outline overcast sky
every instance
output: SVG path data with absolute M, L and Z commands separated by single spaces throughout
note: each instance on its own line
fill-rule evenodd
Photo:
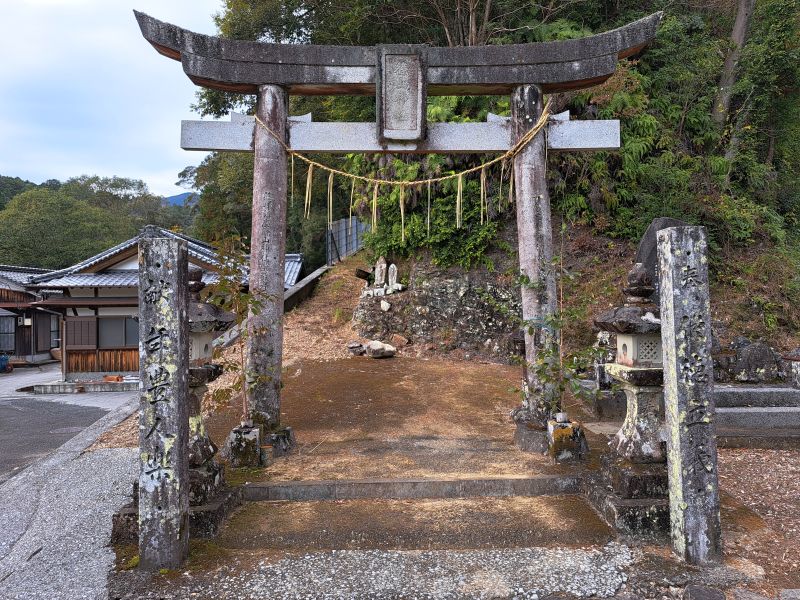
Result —
M 190 110 L 196 88 L 183 73 L 180 64 L 160 55 L 143 39 L 132 12 L 134 8 L 166 21 L 203 33 L 215 33 L 212 17 L 222 6 L 221 0 L 0 0 L 0 175 L 17 176 L 38 183 L 51 178 L 64 179 L 83 174 L 107 176 L 116 175 L 145 180 L 153 193 L 171 195 L 186 191 L 174 185 L 179 172 L 187 165 L 199 163 L 206 154 L 179 149 L 180 119 L 200 118 Z

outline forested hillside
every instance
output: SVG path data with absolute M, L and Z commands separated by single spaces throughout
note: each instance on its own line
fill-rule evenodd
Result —
M 190 228 L 194 212 L 191 207 L 175 206 L 163 206 L 161 198 L 149 192 L 145 183 L 139 180 L 116 177 L 79 176 L 66 181 L 48 180 L 40 185 L 7 176 L 0 176 L 0 264 L 57 268 L 68 266 L 132 237 L 146 224 L 154 224 L 166 227 Z
M 655 216 L 673 216 L 709 228 L 715 279 L 734 294 L 749 296 L 759 307 L 769 328 L 797 326 L 782 307 L 800 305 L 800 252 L 797 233 L 800 211 L 800 0 L 721 0 L 697 2 L 575 0 L 543 3 L 521 3 L 508 0 L 359 0 L 349 3 L 261 0 L 228 0 L 216 20 L 220 34 L 231 38 L 326 44 L 424 43 L 449 46 L 511 43 L 576 38 L 607 30 L 660 10 L 665 14 L 656 41 L 641 56 L 622 62 L 616 75 L 597 88 L 552 97 L 554 112 L 568 109 L 579 119 L 614 118 L 621 119 L 623 147 L 619 153 L 550 154 L 548 173 L 551 198 L 557 217 L 608 237 L 636 240 Z M 437 264 L 483 264 L 503 220 L 514 218 L 507 199 L 509 172 L 489 171 L 489 221 L 480 222 L 478 175 L 465 181 L 464 227 L 455 226 L 455 181 L 434 187 L 428 234 L 427 190 L 410 188 L 405 193 L 405 241 L 400 234 L 399 190 L 380 189 L 378 229 L 368 242 L 375 252 L 399 257 L 428 252 Z M 236 154 L 212 154 L 198 169 L 184 173 L 202 189 L 196 232 L 207 238 L 225 230 L 248 236 L 252 156 Z M 318 160 L 354 172 L 406 179 L 458 171 L 487 157 L 322 157 Z M 429 121 L 484 120 L 488 111 L 509 114 L 506 97 L 428 98 Z M 373 98 L 292 98 L 292 114 L 313 112 L 315 120 L 374 120 Z M 302 200 L 290 210 L 289 246 L 309 248 L 325 217 L 325 175 L 315 178 L 312 222 L 301 221 Z M 205 90 L 199 93 L 196 109 L 204 115 L 223 115 L 232 109 L 251 110 L 253 98 Z M 351 183 L 344 179 L 336 181 L 336 215 L 347 215 Z M 369 216 L 372 191 L 355 185 L 355 214 Z M 304 194 L 306 170 L 297 162 L 293 185 L 296 197 Z M 765 291 L 762 277 L 770 278 Z

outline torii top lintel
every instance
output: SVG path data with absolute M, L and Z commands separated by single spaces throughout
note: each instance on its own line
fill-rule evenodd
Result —
M 386 61 L 394 56 L 417 57 L 420 82 L 428 95 L 478 95 L 510 93 L 514 87 L 525 84 L 537 84 L 547 93 L 584 88 L 603 82 L 613 74 L 618 60 L 636 54 L 653 39 L 663 13 L 656 13 L 616 29 L 581 39 L 539 43 L 453 48 L 418 45 L 390 45 L 373 47 L 278 44 L 227 39 L 194 33 L 134 11 L 144 37 L 161 54 L 182 62 L 185 73 L 197 85 L 225 91 L 255 94 L 260 85 L 271 84 L 285 87 L 292 95 L 374 95 L 380 86 L 380 73 L 390 66 Z

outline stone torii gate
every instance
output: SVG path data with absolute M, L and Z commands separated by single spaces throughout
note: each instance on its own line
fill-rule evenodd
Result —
M 545 94 L 581 89 L 602 83 L 614 73 L 618 60 L 639 53 L 654 37 L 662 14 L 657 13 L 617 29 L 578 40 L 498 46 L 444 48 L 421 45 L 388 45 L 365 47 L 276 44 L 226 39 L 198 34 L 135 12 L 144 38 L 162 55 L 181 62 L 186 75 L 197 85 L 218 90 L 257 95 L 256 116 L 294 152 L 443 153 L 507 152 L 542 117 Z M 254 124 L 254 118 L 233 114 L 230 122 L 183 121 L 182 147 L 190 150 L 251 151 L 255 152 L 250 277 L 250 286 L 265 298 L 261 312 L 249 318 L 248 369 L 256 377 L 250 393 L 256 420 L 271 427 L 279 426 L 282 348 L 283 287 L 287 192 L 287 151 L 268 130 Z M 522 286 L 523 320 L 532 326 L 525 334 L 526 360 L 531 365 L 551 338 L 544 324 L 556 310 L 556 281 L 552 265 L 551 213 L 546 178 L 546 150 L 619 149 L 619 121 L 571 121 L 564 113 L 549 123 L 546 136 L 538 135 L 514 157 L 516 211 L 521 275 L 530 282 Z M 375 95 L 377 123 L 318 123 L 288 116 L 288 95 Z M 493 118 L 485 123 L 426 123 L 427 95 L 492 95 L 511 94 L 511 119 Z M 527 369 L 529 396 L 517 414 L 518 420 L 543 424 L 551 413 L 546 391 L 532 369 Z

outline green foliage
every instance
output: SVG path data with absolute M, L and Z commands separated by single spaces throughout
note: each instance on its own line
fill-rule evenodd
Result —
M 167 228 L 187 229 L 194 217 L 193 207 L 164 206 L 160 197 L 152 195 L 141 180 L 117 177 L 105 178 L 86 175 L 69 179 L 63 183 L 57 180 L 49 180 L 38 186 L 18 179 L 2 178 L 0 184 L 7 184 L 4 189 L 13 191 L 21 187 L 27 190 L 15 195 L 0 214 L 4 229 L 0 234 L 0 262 L 52 268 L 61 268 L 77 262 L 133 236 L 147 223 Z
M 248 258 L 245 247 L 240 238 L 236 236 L 231 236 L 217 242 L 217 253 L 219 266 L 216 270 L 217 280 L 204 291 L 208 302 L 234 315 L 235 323 L 239 333 L 238 351 L 234 355 L 228 356 L 219 348 L 215 349 L 215 360 L 228 372 L 233 372 L 238 374 L 229 388 L 217 388 L 214 393 L 214 401 L 227 402 L 232 398 L 238 396 L 242 406 L 242 420 L 246 421 L 250 418 L 249 399 L 249 391 L 256 380 L 247 368 L 245 346 L 249 334 L 246 322 L 249 315 L 257 315 L 261 312 L 265 298 L 245 288 L 243 282 L 248 266 Z
M 21 179 L 18 177 L 10 177 L 0 175 L 0 210 L 2 210 L 13 197 L 20 193 L 36 186 L 34 183 Z
M 118 243 L 126 238 L 130 232 L 120 228 L 120 224 L 113 214 L 86 201 L 73 198 L 62 191 L 53 191 L 43 187 L 26 191 L 14 197 L 0 213 L 0 262 L 57 269 L 73 264 Z
M 434 4 L 421 0 L 373 2 L 361 0 L 348 4 L 309 4 L 302 0 L 227 0 L 217 21 L 221 34 L 232 38 L 325 44 L 426 43 L 437 45 L 494 44 L 573 39 L 619 26 L 660 8 L 667 13 L 655 41 L 638 59 L 622 61 L 615 75 L 605 84 L 574 94 L 555 96 L 558 109 L 569 108 L 577 118 L 620 119 L 623 145 L 619 152 L 551 154 L 548 169 L 551 198 L 557 212 L 568 220 L 591 224 L 599 231 L 620 238 L 637 239 L 655 216 L 670 216 L 708 227 L 715 251 L 760 242 L 795 247 L 798 242 L 792 232 L 800 217 L 800 0 L 766 0 L 757 2 L 750 33 L 739 62 L 729 121 L 722 128 L 710 118 L 735 16 L 729 5 L 700 6 L 659 0 L 644 7 L 640 2 L 587 0 L 578 3 L 522 4 L 499 0 L 490 5 L 486 25 L 478 39 L 466 39 L 452 33 L 471 18 L 447 0 Z M 481 224 L 477 175 L 464 180 L 464 227 L 455 228 L 455 182 L 434 186 L 430 213 L 431 231 L 428 235 L 427 189 L 407 188 L 405 241 L 400 226 L 399 191 L 381 187 L 378 203 L 380 227 L 367 238 L 375 254 L 407 256 L 426 249 L 440 265 L 484 263 L 487 250 L 496 240 L 497 220 L 507 217 L 491 206 L 492 219 Z M 413 179 L 459 171 L 480 162 L 484 157 L 429 157 L 420 161 L 358 157 L 334 158 L 326 155 L 322 161 L 360 173 L 378 173 L 387 178 Z M 250 224 L 236 218 L 249 202 L 232 179 L 214 175 L 207 184 L 220 198 L 198 220 L 203 236 L 223 228 L 246 236 Z M 427 114 L 431 122 L 484 120 L 488 112 L 508 114 L 508 99 L 487 97 L 430 97 Z M 373 98 L 292 98 L 292 112 L 314 112 L 315 120 L 368 121 L 375 119 Z M 200 111 L 218 116 L 234 106 L 251 111 L 253 98 L 203 91 L 198 98 Z M 312 246 L 319 242 L 290 210 L 290 239 Z M 357 215 L 369 221 L 372 190 L 356 185 Z M 335 209 L 339 217 L 347 213 L 350 183 L 337 181 Z M 499 169 L 490 171 L 489 198 L 499 195 Z M 244 168 L 232 170 L 247 191 L 249 172 Z M 316 183 L 314 198 L 324 197 L 324 184 Z M 479 12 L 487 5 L 477 2 Z

